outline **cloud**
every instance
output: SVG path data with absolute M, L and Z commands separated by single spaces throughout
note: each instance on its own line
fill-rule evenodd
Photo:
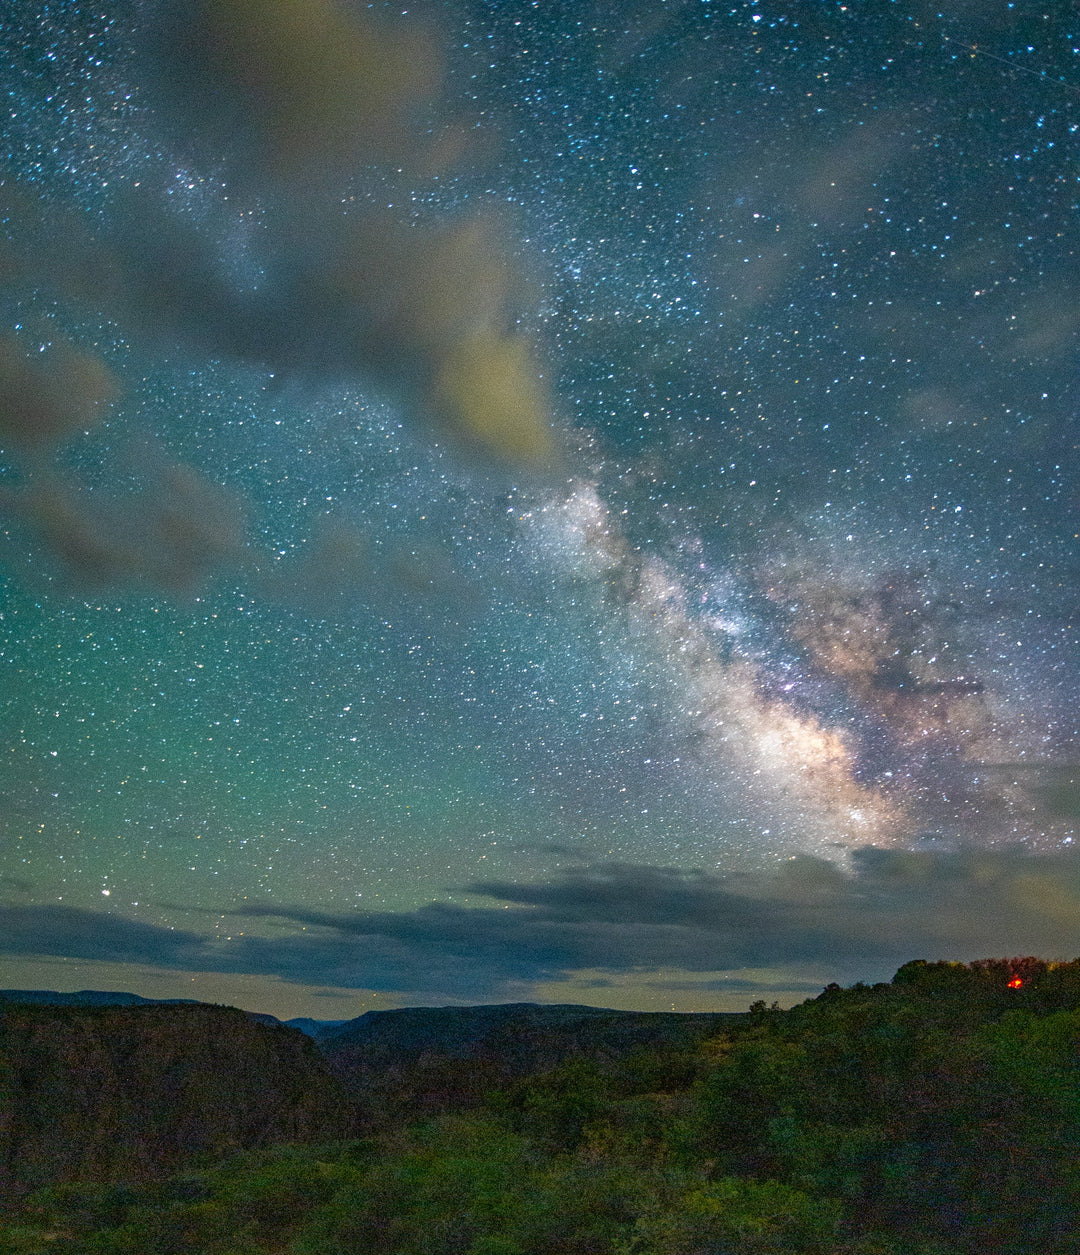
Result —
M 798 992 L 810 995 L 820 992 L 823 984 L 820 980 L 803 980 L 799 979 L 773 980 L 731 976 L 725 976 L 707 980 L 661 981 L 649 981 L 646 986 L 660 992 L 719 993 L 746 993 L 763 995 L 768 993 L 789 994 Z
M 34 546 L 50 554 L 63 582 L 79 591 L 91 591 L 119 584 L 166 591 L 178 596 L 192 596 L 220 571 L 239 562 L 245 549 L 243 509 L 237 498 L 186 464 L 166 461 L 151 454 L 143 458 L 137 486 L 122 495 L 96 491 L 72 475 L 46 470 L 31 476 L 19 487 L 0 491 L 0 512 L 19 519 Z
M 807 856 L 787 861 L 776 873 L 734 877 L 648 866 L 604 865 L 570 871 L 555 881 L 527 885 L 483 881 L 466 888 L 512 909 L 467 908 L 436 904 L 411 912 L 341 916 L 322 912 L 282 911 L 280 918 L 321 931 L 317 939 L 250 940 L 250 958 L 286 978 L 399 990 L 439 988 L 459 996 L 487 996 L 537 982 L 564 979 L 581 970 L 647 974 L 661 969 L 708 973 L 772 967 L 825 969 L 844 979 L 884 976 L 914 957 L 969 959 L 1005 953 L 1034 953 L 1057 959 L 1080 952 L 1080 859 L 1072 855 L 1035 858 L 1019 850 L 916 853 L 867 848 L 855 853 L 850 875 L 829 862 Z
M 107 316 L 144 349 L 253 367 L 318 388 L 358 384 L 393 399 L 422 432 L 452 441 L 465 456 L 541 469 L 556 459 L 552 412 L 537 352 L 520 327 L 530 295 L 503 242 L 507 233 L 494 216 L 477 212 L 457 220 L 414 221 L 394 212 L 369 208 L 346 215 L 313 209 L 296 223 L 271 197 L 243 241 L 227 240 L 236 230 L 225 201 L 216 206 L 210 225 L 198 224 L 147 178 L 141 187 L 115 193 L 101 224 L 94 226 L 63 209 L 17 197 L 10 204 L 12 246 L 24 275 L 80 309 L 83 317 Z M 234 254 L 242 253 L 257 280 L 239 281 Z M 50 243 L 60 235 L 67 242 L 60 258 Z
M 333 0 L 199 0 L 150 9 L 142 61 L 148 93 L 171 119 L 171 132 L 202 172 L 216 171 L 260 204 L 260 227 L 246 238 L 259 281 L 244 295 L 229 290 L 221 264 L 188 241 L 170 247 L 170 265 L 152 273 L 187 279 L 157 307 L 173 306 L 174 316 L 206 337 L 206 348 L 275 369 L 343 373 L 389 387 L 422 424 L 455 438 L 468 449 L 520 464 L 541 465 L 554 453 L 549 404 L 532 347 L 517 328 L 526 291 L 493 219 L 474 211 L 455 221 L 418 223 L 406 209 L 380 208 L 398 192 L 406 207 L 418 176 L 440 166 L 438 132 L 453 125 L 441 95 L 442 73 L 432 34 L 413 22 L 393 25 Z
M 506 242 L 511 233 L 495 213 L 470 207 L 452 214 L 416 213 L 414 194 L 461 144 L 445 140 L 457 125 L 441 96 L 441 71 L 433 34 L 413 21 L 390 24 L 333 0 L 187 0 L 144 7 L 141 37 L 127 69 L 145 107 L 139 125 L 158 130 L 169 173 L 151 161 L 120 171 L 92 216 L 10 179 L 1 180 L 5 297 L 51 300 L 78 325 L 106 319 L 145 362 L 154 355 L 261 370 L 308 390 L 357 386 L 393 403 L 427 439 L 454 444 L 465 461 L 540 470 L 555 464 L 556 443 L 541 357 L 523 326 L 533 294 Z M 75 575 L 77 586 L 130 581 L 186 592 L 201 582 L 205 570 L 237 557 L 237 536 L 223 492 L 186 470 L 161 474 L 161 509 L 140 502 L 128 527 L 67 472 L 5 497 L 3 505 L 22 518 L 33 540 Z M 0 442 L 37 466 L 89 426 L 126 387 L 134 414 L 142 387 L 73 342 L 60 340 L 40 356 L 11 335 L 0 339 Z M 179 195 L 171 157 L 189 163 L 192 198 Z M 417 574 L 407 562 L 402 588 Z
M 110 961 L 126 963 L 143 963 L 166 968 L 185 968 L 199 963 L 204 946 L 197 934 L 145 924 L 119 916 L 57 904 L 36 905 L 0 905 L 0 952 L 11 957 L 33 955 L 62 957 L 90 961 Z
M 208 196 L 203 222 L 172 210 L 165 189 L 154 191 L 152 178 L 112 201 L 112 220 L 91 246 L 112 274 L 93 288 L 113 292 L 122 320 L 212 355 L 322 382 L 358 381 L 389 392 L 423 429 L 455 440 L 466 452 L 528 466 L 545 465 L 554 455 L 550 405 L 537 355 L 519 325 L 531 295 L 504 241 L 510 234 L 488 210 L 418 217 L 408 206 L 435 165 L 432 132 L 450 124 L 433 37 L 414 21 L 392 25 L 330 0 L 199 0 L 150 8 L 140 62 L 147 96 L 170 121 L 166 131 L 202 175 L 220 177 L 228 194 Z M 250 206 L 232 206 L 237 187 Z M 76 269 L 94 274 L 90 258 Z
M 1025 780 L 1027 795 L 1032 797 L 1050 819 L 1074 823 L 1080 820 L 1080 766 L 1073 764 L 1038 764 L 1014 763 L 997 765 L 996 770 L 1006 776 L 1018 777 Z
M 153 86 L 170 110 L 177 139 L 203 167 L 224 160 L 261 185 L 270 179 L 292 182 L 350 172 L 360 162 L 418 157 L 432 146 L 421 139 L 418 124 L 440 89 L 442 71 L 435 41 L 428 32 L 379 19 L 360 8 L 323 0 L 183 0 L 149 7 L 144 48 Z
M 784 969 L 783 988 L 810 987 L 822 970 L 838 980 L 883 979 L 912 958 L 968 960 L 1003 954 L 1038 954 L 1051 959 L 1080 954 L 1080 856 L 1033 857 L 1018 849 L 916 853 L 868 848 L 855 852 L 852 873 L 810 856 L 789 860 L 769 874 L 727 876 L 657 867 L 610 864 L 574 869 L 551 881 L 529 884 L 478 882 L 465 889 L 498 904 L 490 908 L 433 903 L 413 911 L 340 913 L 285 907 L 244 908 L 245 931 L 224 942 L 62 906 L 10 907 L 0 919 L 0 944 L 8 954 L 38 953 L 143 962 L 185 970 L 272 975 L 288 982 L 482 1000 L 520 996 L 532 986 L 569 979 L 581 971 L 640 979 L 654 988 L 665 971 L 677 982 L 699 972 L 717 989 L 769 988 L 768 969 Z M 258 936 L 251 928 L 256 920 L 274 920 L 274 931 Z M 763 970 L 762 982 L 745 984 L 746 969 Z
M 253 569 L 253 586 L 259 596 L 281 606 L 325 618 L 353 621 L 361 607 L 399 616 L 436 599 L 448 622 L 455 607 L 465 607 L 467 597 L 474 607 L 481 593 L 453 568 L 448 552 L 424 536 L 416 536 L 376 548 L 362 529 L 343 517 L 331 516 L 319 520 L 306 542 L 280 561 L 258 561 Z
M 63 338 L 54 338 L 50 345 L 32 353 L 21 337 L 0 335 L 0 446 L 29 456 L 48 450 L 98 422 L 104 408 L 119 395 L 119 382 L 99 358 L 81 351 Z
M 340 519 L 325 519 L 300 552 L 259 574 L 258 583 L 261 594 L 280 604 L 314 609 L 325 616 L 341 609 L 347 611 L 356 601 L 370 597 L 375 578 L 375 571 L 371 547 L 363 533 Z

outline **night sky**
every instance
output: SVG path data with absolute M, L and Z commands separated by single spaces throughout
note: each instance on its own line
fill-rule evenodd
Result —
M 343 1018 L 380 1005 L 535 1000 L 653 1009 L 742 1009 L 754 998 L 800 1001 L 829 981 L 884 980 L 907 959 L 1080 954 L 1080 477 L 1079 10 L 1071 2 L 891 0 L 437 0 L 407 8 L 329 0 L 7 0 L 0 23 L 4 120 L 0 167 L 0 948 L 4 985 L 194 997 L 288 1015 Z

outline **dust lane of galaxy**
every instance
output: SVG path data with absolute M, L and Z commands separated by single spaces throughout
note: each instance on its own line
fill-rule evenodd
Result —
M 337 1019 L 373 1004 L 531 997 L 627 1006 L 742 1007 L 757 989 L 791 1000 L 833 978 L 877 979 L 908 958 L 1080 949 L 1080 879 L 1072 851 L 1080 823 L 1078 307 L 1080 16 L 1066 4 L 774 3 L 432 0 L 406 9 L 333 0 L 199 0 L 195 3 L 12 0 L 3 19 L 4 144 L 0 160 L 0 709 L 3 715 L 0 942 L 12 986 L 122 988 Z

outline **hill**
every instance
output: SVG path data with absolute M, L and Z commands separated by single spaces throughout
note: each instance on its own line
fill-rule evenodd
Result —
M 68 1180 L 145 1179 L 171 1170 L 199 1155 L 220 1154 L 244 1148 L 339 1135 L 348 1131 L 340 1090 L 311 1041 L 296 1030 L 263 1024 L 236 1009 L 203 1005 L 37 1006 L 7 1002 L 0 1009 L 0 1185 L 8 1197 L 36 1186 Z
M 694 1052 L 705 1037 L 744 1017 L 728 1013 L 687 1014 L 616 1011 L 585 1006 L 519 1003 L 460 1007 L 414 1007 L 370 1012 L 340 1026 L 323 1030 L 315 1039 L 334 1072 L 370 1119 L 385 1118 L 392 1110 L 397 1117 L 461 1108 L 481 1102 L 489 1091 L 576 1060 L 609 1067 L 634 1054 L 652 1054 L 658 1058 Z
M 18 1003 L 32 1005 L 67 1006 L 116 1006 L 192 1004 L 197 1000 L 183 999 L 149 999 L 133 993 L 89 990 L 62 993 L 49 990 L 22 990 L 8 989 L 0 991 L 0 1003 Z
M 744 1016 L 648 1016 L 573 1007 L 415 1008 L 366 1016 L 320 1033 L 321 1048 L 298 1032 L 221 1007 L 0 1007 L 0 1126 L 5 1168 L 22 1187 L 8 1222 L 0 1221 L 0 1251 L 33 1255 L 548 1255 L 1075 1255 L 1080 1248 L 1080 964 L 1024 959 L 906 964 L 889 983 L 826 988 L 820 996 L 785 1012 L 758 1002 Z M 32 1183 L 53 1184 L 27 1198 Z

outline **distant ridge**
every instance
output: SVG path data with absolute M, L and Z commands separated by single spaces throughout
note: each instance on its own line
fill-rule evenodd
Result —
M 34 990 L 0 989 L 0 1003 L 41 1006 L 88 1007 L 125 1006 L 211 1005 L 196 999 L 153 999 L 126 992 L 86 990 L 65 993 L 49 990 Z M 304 1016 L 285 1021 L 265 1012 L 243 1012 L 257 1022 L 270 1025 L 285 1023 L 312 1038 L 349 1022 L 341 1020 L 319 1021 Z
M 92 990 L 85 990 L 64 993 L 48 990 L 30 990 L 6 989 L 0 991 L 0 1001 L 36 1005 L 79 1006 L 181 1005 L 191 1005 L 199 1001 L 192 999 L 153 999 L 130 993 Z
M 579 1033 L 586 1030 L 598 1046 L 618 1051 L 635 1042 L 655 1046 L 703 1034 L 723 1021 L 742 1018 L 741 1013 L 704 1012 L 694 1013 L 623 1011 L 576 1004 L 504 1003 L 494 1004 L 407 1007 L 368 1011 L 350 1020 L 320 1020 L 303 1016 L 283 1021 L 265 1012 L 244 1011 L 249 1018 L 266 1025 L 285 1024 L 316 1040 L 325 1054 L 335 1055 L 360 1049 L 366 1065 L 414 1059 L 430 1052 L 458 1058 L 473 1058 L 494 1053 L 506 1060 L 523 1054 L 536 1067 L 541 1057 L 564 1054 Z M 130 993 L 89 990 L 70 992 L 0 989 L 0 1003 L 78 1007 L 174 1005 L 210 1005 L 195 999 L 153 999 Z
M 350 1022 L 349 1020 L 333 1020 L 325 1021 L 313 1019 L 309 1017 L 295 1017 L 286 1021 L 287 1026 L 297 1029 L 309 1036 L 318 1037 L 325 1032 L 330 1031 Z
M 691 1025 L 704 1032 L 726 1020 L 742 1018 L 740 1013 L 703 1012 L 697 1013 L 622 1011 L 575 1004 L 509 1003 L 468 1006 L 410 1007 L 369 1011 L 354 1019 L 315 1034 L 325 1050 L 358 1045 L 371 1058 L 381 1054 L 398 1059 L 436 1049 L 464 1058 L 495 1049 L 504 1059 L 527 1041 L 533 1047 L 547 1034 L 560 1044 L 585 1030 L 593 1041 L 616 1049 L 646 1040 L 655 1045 L 674 1037 L 680 1039 Z
M 660 1069 L 674 1074 L 694 1054 L 704 1038 L 746 1017 L 729 1013 L 686 1013 L 622 1011 L 570 1004 L 511 1003 L 470 1006 L 414 1007 L 370 1011 L 343 1025 L 315 1034 L 315 1042 L 336 1076 L 361 1107 L 407 1120 L 482 1104 L 487 1093 L 506 1089 L 526 1077 L 564 1066 L 617 1070 L 625 1060 L 645 1054 L 664 1061 Z

